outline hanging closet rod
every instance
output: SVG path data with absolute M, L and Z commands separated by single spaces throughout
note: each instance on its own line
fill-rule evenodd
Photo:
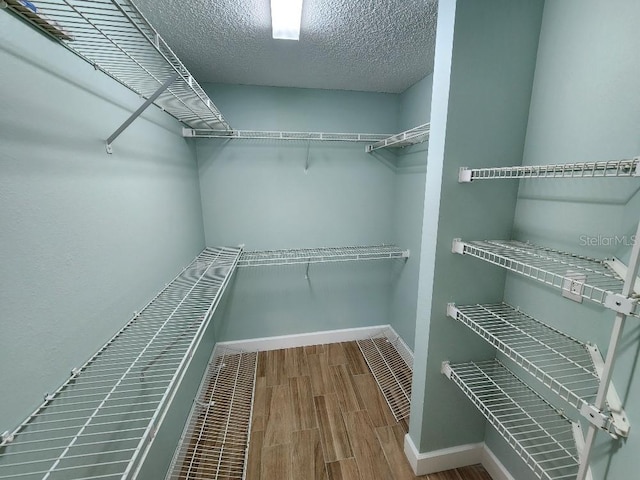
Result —
M 229 130 L 229 125 L 198 83 L 162 38 L 130 0 L 78 0 L 38 1 L 28 6 L 16 0 L 6 0 L 7 8 L 28 21 L 41 30 L 53 36 L 70 50 L 94 66 L 146 99 L 150 98 L 168 79 L 177 74 L 178 78 L 154 101 L 156 105 L 190 127 Z
M 393 245 L 381 245 L 377 246 L 361 246 L 318 248 L 292 249 L 257 251 L 244 251 L 238 262 L 238 267 L 268 266 L 336 262 L 406 258 L 410 256 L 409 250 L 403 250 Z
M 632 159 L 578 163 L 556 164 L 529 166 L 516 166 L 472 169 L 465 167 L 460 168 L 459 175 L 459 183 L 466 183 L 476 180 L 503 179 L 527 179 L 550 178 L 591 178 L 614 177 L 640 177 L 640 156 Z
M 285 140 L 328 141 L 357 142 L 368 142 L 377 141 L 388 136 L 387 134 L 349 133 L 304 132 L 268 131 L 246 130 L 231 130 L 229 131 L 221 130 L 183 128 L 183 136 L 190 138 L 210 138 L 233 139 L 262 139 Z
M 365 148 L 366 152 L 371 152 L 383 148 L 400 148 L 421 143 L 428 140 L 430 132 L 430 123 L 425 123 L 425 124 L 418 126 L 406 131 L 385 138 Z
M 0 453 L 0 478 L 82 479 L 91 478 L 99 471 L 101 478 L 129 479 L 135 477 L 189 365 L 195 351 L 229 282 L 241 252 L 241 248 L 208 248 L 201 254 L 88 361 L 82 367 L 74 369 L 69 379 L 54 393 L 46 395 L 44 403 L 13 432 L 3 435 Z

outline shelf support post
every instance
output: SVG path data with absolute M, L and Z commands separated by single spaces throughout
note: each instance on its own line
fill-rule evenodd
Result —
M 618 311 L 615 320 L 613 329 L 601 378 L 600 387 L 598 391 L 594 407 L 601 410 L 605 407 L 608 392 L 616 359 L 617 350 L 620 339 L 621 340 L 627 315 L 625 313 Z M 640 264 L 640 222 L 639 222 L 629 262 L 627 273 L 622 291 L 622 295 L 627 297 L 631 295 L 633 291 Z M 580 464 L 577 476 L 577 480 L 585 480 L 587 476 L 591 454 L 595 443 L 595 438 L 599 428 L 590 423 L 584 449 L 580 457 Z
M 179 74 L 176 72 L 167 79 L 144 103 L 110 136 L 106 141 L 106 150 L 110 155 L 112 152 L 112 144 L 119 135 L 137 118 L 168 88 L 178 78 Z

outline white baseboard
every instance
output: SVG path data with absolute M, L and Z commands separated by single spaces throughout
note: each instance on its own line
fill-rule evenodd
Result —
M 509 472 L 506 468 L 489 448 L 485 444 L 483 449 L 482 464 L 492 478 L 494 480 L 515 480 L 513 476 Z
M 405 437 L 405 454 L 416 476 L 420 476 L 470 465 L 482 463 L 484 448 L 484 443 L 477 443 L 448 448 L 426 453 L 419 453 L 408 433 Z
M 448 448 L 426 453 L 419 453 L 408 433 L 405 437 L 404 448 L 405 454 L 416 476 L 424 475 L 471 465 L 482 464 L 493 480 L 515 480 L 506 468 L 484 442 L 469 444 Z
M 369 338 L 378 335 L 397 335 L 393 329 L 388 325 L 380 325 L 375 326 L 333 330 L 278 336 L 223 342 L 216 343 L 216 348 L 226 348 L 234 350 L 257 351 L 262 351 L 322 344 L 356 340 Z

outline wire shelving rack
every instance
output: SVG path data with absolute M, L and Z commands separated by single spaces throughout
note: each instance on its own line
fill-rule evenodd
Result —
M 167 474 L 166 480 L 202 480 L 209 479 L 242 480 L 245 475 L 249 441 L 257 362 L 257 352 L 215 351 L 197 395 L 179 445 Z
M 599 379 L 587 345 L 557 330 L 505 303 L 499 304 L 459 306 L 449 305 L 448 315 L 460 321 L 557 394 L 579 410 L 586 403 L 594 402 L 599 385 Z
M 625 314 L 640 317 L 638 306 L 638 299 L 623 295 L 624 280 L 611 268 L 606 260 L 601 260 L 516 241 L 476 241 L 466 242 L 456 238 L 453 243 L 453 253 L 472 256 L 559 289 L 570 298 L 579 301 L 586 299 L 618 311 L 623 310 Z
M 207 248 L 92 357 L 81 367 L 73 370 L 69 379 L 55 392 L 47 395 L 43 404 L 10 434 L 5 434 L 0 445 L 0 478 L 22 479 L 63 480 L 96 478 L 105 479 L 126 479 L 135 477 L 209 322 L 229 282 L 241 252 L 241 248 Z
M 616 312 L 605 360 L 601 356 L 594 345 L 588 347 L 598 379 L 595 399 L 592 393 L 594 385 L 589 385 L 585 393 L 575 391 L 575 387 L 587 386 L 591 381 L 576 369 L 586 365 L 576 362 L 572 368 L 564 361 L 558 364 L 559 372 L 568 374 L 568 378 L 557 378 L 548 371 L 548 366 L 533 361 L 530 356 L 532 351 L 554 368 L 559 352 L 550 353 L 538 343 L 528 348 L 529 341 L 523 335 L 529 328 L 513 332 L 512 318 L 507 318 L 508 327 L 476 310 L 479 306 L 460 308 L 450 304 L 448 314 L 464 323 L 555 392 L 577 407 L 590 424 L 585 439 L 580 432 L 574 431 L 575 441 L 581 451 L 575 472 L 571 471 L 566 478 L 581 480 L 591 478 L 590 460 L 598 431 L 604 429 L 613 437 L 629 435 L 629 425 L 620 400 L 611 382 L 623 329 L 628 316 L 640 317 L 638 270 L 640 266 L 640 242 L 633 242 L 628 268 L 616 259 L 600 260 L 524 243 L 511 241 L 484 241 L 466 242 L 454 238 L 452 251 L 457 254 L 470 255 L 513 272 L 533 279 L 561 290 L 563 296 L 580 303 L 584 298 L 600 304 Z M 461 167 L 457 181 L 464 183 L 477 179 L 528 178 L 575 178 L 640 177 L 640 156 L 629 160 L 624 160 L 537 166 L 525 166 L 471 169 Z M 556 337 L 554 346 L 570 348 L 566 338 L 560 341 Z M 549 331 L 543 328 L 539 336 L 553 338 Z M 515 346 L 525 346 L 525 352 L 511 345 L 510 341 L 515 341 Z M 640 222 L 634 239 L 640 238 Z M 450 369 L 443 365 L 443 373 L 450 374 Z M 511 443 L 520 455 L 519 444 Z M 591 372 L 590 365 L 583 374 Z
M 389 134 L 353 133 L 304 132 L 274 131 L 242 130 L 220 130 L 184 128 L 182 136 L 192 138 L 210 138 L 233 139 L 240 139 L 249 140 L 253 139 L 272 140 L 309 141 L 329 141 L 352 142 L 375 142 L 387 138 Z
M 357 340 L 358 346 L 397 422 L 409 417 L 410 412 L 412 376 L 413 367 L 406 355 L 402 355 L 391 340 L 387 336 L 382 335 L 366 339 Z
M 430 132 L 430 123 L 427 123 L 388 137 L 380 140 L 373 144 L 369 145 L 365 148 L 366 152 L 370 152 L 384 148 L 400 148 L 421 143 L 428 140 Z
M 465 183 L 477 180 L 504 179 L 531 179 L 554 178 L 591 178 L 614 177 L 640 177 L 640 156 L 631 159 L 591 162 L 524 166 L 495 167 L 491 168 L 470 168 L 462 167 L 459 172 L 459 183 Z
M 409 257 L 410 252 L 393 245 L 380 245 L 376 246 L 358 246 L 313 248 L 251 251 L 243 251 L 237 267 L 272 266 L 319 263 L 393 259 L 405 259 Z
M 443 363 L 442 372 L 459 387 L 534 473 L 537 478 L 548 480 L 575 479 L 578 472 L 580 452 L 576 446 L 576 434 L 575 429 L 580 428 L 520 380 L 498 360 L 482 362 L 471 362 L 459 364 Z
M 596 398 L 600 385 L 600 374 L 596 364 L 601 365 L 603 360 L 597 347 L 582 342 L 544 323 L 505 303 L 496 304 L 459 306 L 450 303 L 447 311 L 449 316 L 461 322 L 530 374 L 547 388 L 566 401 L 583 414 L 593 411 Z M 628 436 L 630 426 L 613 385 L 611 384 L 608 398 L 610 410 L 604 413 L 609 417 L 602 427 L 615 435 Z
M 146 99 L 150 97 L 169 79 L 175 75 L 176 79 L 153 103 L 191 128 L 211 128 L 225 130 L 231 129 L 220 112 L 186 68 L 162 38 L 130 0 L 44 0 L 36 2 L 37 12 L 26 8 L 15 0 L 7 0 L 8 9 L 21 16 L 42 30 L 58 39 L 65 46 L 91 64 Z

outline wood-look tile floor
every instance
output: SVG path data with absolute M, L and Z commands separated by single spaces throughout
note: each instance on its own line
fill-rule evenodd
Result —
M 404 437 L 408 427 L 406 421 L 396 422 L 355 342 L 346 342 L 263 352 L 259 352 L 247 472 L 247 480 L 412 480 L 416 479 L 441 480 L 492 480 L 484 468 L 479 465 L 418 477 L 414 476 L 403 451 Z

